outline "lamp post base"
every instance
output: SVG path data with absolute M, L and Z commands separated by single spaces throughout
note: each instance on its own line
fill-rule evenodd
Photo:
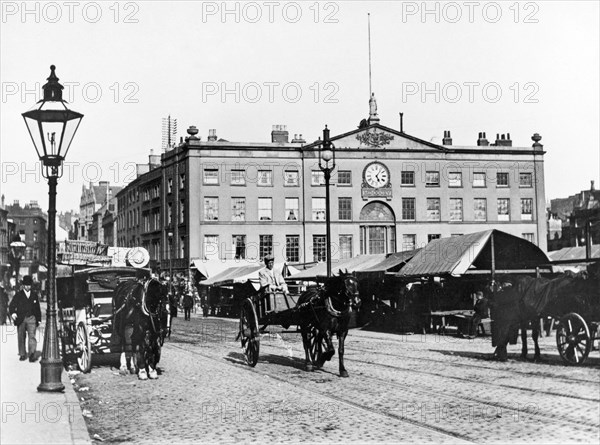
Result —
M 41 383 L 36 389 L 41 392 L 60 392 L 64 391 L 65 387 L 62 383 L 61 379 L 63 366 L 62 360 L 58 359 L 41 359 Z

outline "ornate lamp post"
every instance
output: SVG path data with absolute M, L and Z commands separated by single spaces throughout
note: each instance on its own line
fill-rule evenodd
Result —
M 56 312 L 56 243 L 55 230 L 56 208 L 56 191 L 58 178 L 62 176 L 62 165 L 72 141 L 82 119 L 83 115 L 68 108 L 67 102 L 62 99 L 63 86 L 59 83 L 55 73 L 55 66 L 51 65 L 51 75 L 47 78 L 47 82 L 43 87 L 43 98 L 29 111 L 22 114 L 39 158 L 42 164 L 42 174 L 48 180 L 49 188 L 48 230 L 48 302 L 46 322 L 41 364 L 41 384 L 36 388 L 40 391 L 64 391 L 64 386 L 61 381 L 62 365 L 58 344 Z
M 26 245 L 21 239 L 19 235 L 15 235 L 12 242 L 10 244 L 10 249 L 11 255 L 13 259 L 13 263 L 15 271 L 15 285 L 18 285 L 19 280 L 20 264 L 21 259 L 26 249 Z
M 326 252 L 327 278 L 331 277 L 331 232 L 330 209 L 330 182 L 331 174 L 336 167 L 335 158 L 335 147 L 330 140 L 330 131 L 326 125 L 323 131 L 323 141 L 319 149 L 319 167 L 324 174 L 326 190 Z

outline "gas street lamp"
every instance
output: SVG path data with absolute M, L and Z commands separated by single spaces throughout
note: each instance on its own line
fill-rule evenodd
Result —
M 64 390 L 64 386 L 61 381 L 62 363 L 60 356 L 58 342 L 56 312 L 56 239 L 55 230 L 56 208 L 56 191 L 58 178 L 62 176 L 62 165 L 77 130 L 82 119 L 83 115 L 68 108 L 67 102 L 62 99 L 62 91 L 64 87 L 59 83 L 55 73 L 55 65 L 50 65 L 51 72 L 43 89 L 43 98 L 29 111 L 22 114 L 37 153 L 42 165 L 42 174 L 48 180 L 49 188 L 48 230 L 48 305 L 46 315 L 46 329 L 44 337 L 41 365 L 41 384 L 36 388 L 40 391 L 50 391 L 55 392 Z
M 331 231 L 330 208 L 330 182 L 331 174 L 336 167 L 335 158 L 335 147 L 330 140 L 330 131 L 326 125 L 323 131 L 323 140 L 319 148 L 319 167 L 324 175 L 326 191 L 326 252 L 327 278 L 331 278 Z

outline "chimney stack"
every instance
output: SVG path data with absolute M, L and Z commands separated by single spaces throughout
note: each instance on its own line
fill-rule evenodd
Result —
M 289 141 L 289 136 L 286 125 L 273 125 L 271 135 L 272 139 L 272 143 L 288 143 Z
M 216 129 L 209 129 L 209 133 L 207 141 L 208 140 L 209 142 L 213 142 L 217 141 Z
M 590 191 L 595 191 L 595 181 L 593 180 L 591 180 Z
M 505 134 L 497 135 L 496 141 L 494 145 L 499 146 L 504 146 L 511 147 L 512 145 L 512 140 L 510 139 L 510 135 L 508 132 L 505 136 Z
M 307 142 L 303 139 L 302 134 L 295 134 L 294 136 L 294 140 L 293 138 L 292 143 L 303 143 Z
M 452 145 L 452 142 L 451 133 L 448 129 L 447 131 L 444 131 L 444 137 L 442 141 L 442 144 L 445 145 Z
M 477 145 L 478 146 L 489 146 L 489 142 L 486 137 L 486 133 L 484 132 L 480 132 L 478 136 Z

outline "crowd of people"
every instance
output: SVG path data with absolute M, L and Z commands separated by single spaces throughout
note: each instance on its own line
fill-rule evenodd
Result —
M 176 318 L 180 309 L 184 312 L 184 320 L 188 321 L 191 320 L 191 315 L 192 311 L 195 313 L 200 300 L 196 288 L 189 279 L 181 274 L 174 275 L 172 281 L 166 273 L 162 273 L 158 278 L 167 287 L 168 293 L 170 312 L 171 318 Z

